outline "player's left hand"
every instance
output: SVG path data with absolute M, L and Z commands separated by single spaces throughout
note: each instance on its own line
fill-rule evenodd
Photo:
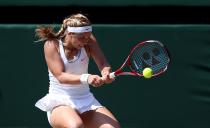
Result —
M 113 82 L 115 79 L 116 78 L 110 78 L 110 76 L 108 75 L 104 75 L 103 74 L 102 79 L 105 84 L 109 84 Z

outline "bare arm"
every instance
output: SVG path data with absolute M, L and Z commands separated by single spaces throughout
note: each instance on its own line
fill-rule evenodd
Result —
M 76 75 L 67 73 L 65 72 L 65 68 L 58 51 L 59 46 L 58 45 L 58 41 L 56 40 L 49 40 L 51 41 L 47 41 L 44 46 L 44 50 L 46 62 L 48 66 L 49 69 L 52 73 L 57 79 L 60 83 L 67 84 L 79 84 L 80 82 L 80 75 Z
M 57 40 L 50 40 L 52 41 L 47 41 L 44 46 L 44 48 L 45 58 L 49 69 L 52 73 L 57 79 L 60 83 L 67 84 L 76 85 L 81 83 L 80 80 L 80 79 L 82 75 L 76 75 L 68 73 L 65 72 L 65 67 L 61 58 L 58 51 L 59 48 Z M 88 79 L 87 80 L 88 84 L 90 84 L 94 86 L 98 86 L 102 85 L 103 82 L 98 75 L 89 75 Z
M 90 48 L 90 52 L 92 57 L 96 63 L 101 73 L 102 77 L 105 81 L 105 83 L 110 83 L 115 79 L 111 79 L 110 80 L 109 75 L 111 71 L 111 67 L 104 55 L 96 39 L 93 34 L 92 34 L 90 38 L 91 38 Z

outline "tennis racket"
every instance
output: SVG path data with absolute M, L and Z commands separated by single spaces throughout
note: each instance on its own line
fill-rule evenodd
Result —
M 142 76 L 143 76 L 143 70 L 146 68 L 151 68 L 153 73 L 152 72 L 152 77 L 157 76 L 165 72 L 167 69 L 170 62 L 170 56 L 168 50 L 160 41 L 154 40 L 149 40 L 138 43 L 136 46 L 133 47 L 124 63 L 123 63 L 121 67 L 114 72 L 110 73 L 110 78 L 113 78 L 117 76 L 123 75 Z M 125 71 L 125 67 L 127 67 L 128 71 Z

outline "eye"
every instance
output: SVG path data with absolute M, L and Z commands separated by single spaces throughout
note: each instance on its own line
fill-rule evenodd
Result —
M 144 60 L 146 60 L 150 59 L 150 56 L 148 52 L 143 53 L 143 56 L 142 56 Z
M 152 51 L 155 56 L 158 56 L 160 53 L 159 49 L 155 48 L 152 50 Z

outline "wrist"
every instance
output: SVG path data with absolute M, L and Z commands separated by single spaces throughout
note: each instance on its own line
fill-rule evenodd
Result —
M 88 84 L 88 76 L 89 78 L 90 74 L 83 74 L 80 76 L 80 80 L 81 84 Z
M 111 71 L 111 67 L 107 67 L 105 68 L 101 71 L 101 75 L 104 76 L 109 75 L 109 74 Z

